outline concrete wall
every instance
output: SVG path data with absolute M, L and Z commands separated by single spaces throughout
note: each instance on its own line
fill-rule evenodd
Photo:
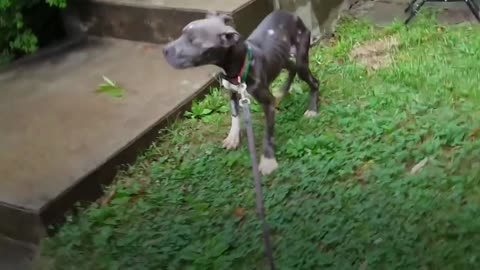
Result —
M 269 0 L 275 9 L 287 10 L 296 13 L 312 31 L 312 38 L 314 40 L 323 36 L 332 34 L 335 28 L 340 12 L 347 8 L 351 0 Z

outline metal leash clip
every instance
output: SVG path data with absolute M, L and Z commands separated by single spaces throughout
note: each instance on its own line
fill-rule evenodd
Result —
M 240 86 L 239 92 L 241 96 L 239 103 L 240 106 L 242 107 L 247 104 L 250 105 L 250 98 L 249 100 L 247 90 L 247 85 L 245 83 L 241 83 Z

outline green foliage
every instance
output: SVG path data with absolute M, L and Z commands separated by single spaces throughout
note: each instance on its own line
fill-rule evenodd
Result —
M 192 107 L 190 111 L 185 112 L 185 116 L 192 119 L 201 119 L 205 122 L 209 122 L 217 116 L 211 114 L 218 113 L 225 113 L 230 111 L 229 98 L 226 91 L 221 89 L 212 89 L 209 94 L 203 99 L 199 101 L 193 101 Z M 256 101 L 252 99 L 251 110 L 254 112 L 259 112 L 261 109 Z
M 223 94 L 222 90 L 218 89 L 212 89 L 209 95 L 202 100 L 193 102 L 192 107 L 190 111 L 185 112 L 185 116 L 189 118 L 196 119 L 203 118 L 208 120 L 208 116 L 215 112 L 219 112 L 224 113 L 229 110 L 228 103 L 225 103 L 225 99 L 226 95 Z
M 23 54 L 28 54 L 36 51 L 38 44 L 38 39 L 26 23 L 23 12 L 27 9 L 32 7 L 42 2 L 42 0 L 0 0 L 0 65 L 7 63 L 13 59 L 14 55 L 18 53 Z M 47 3 L 53 7 L 57 7 L 62 8 L 66 6 L 66 0 L 46 0 Z
M 290 96 L 280 106 L 276 124 L 277 155 L 280 169 L 264 179 L 264 197 L 268 220 L 272 227 L 275 258 L 280 269 L 480 269 L 480 237 L 480 139 L 480 99 L 478 93 L 480 58 L 480 28 L 467 25 L 441 28 L 428 17 L 420 15 L 408 30 L 396 23 L 382 30 L 376 30 L 368 24 L 347 19 L 340 24 L 337 42 L 330 46 L 318 46 L 311 51 L 313 68 L 322 81 L 322 102 L 320 115 L 312 119 L 302 118 L 308 99 L 308 87 L 296 80 L 297 93 Z M 221 106 L 229 105 L 216 90 L 199 104 L 193 117 L 177 123 L 130 167 L 124 170 L 107 192 L 108 196 L 83 210 L 79 217 L 73 218 L 52 238 L 43 243 L 43 255 L 52 260 L 53 269 L 268 269 L 265 265 L 260 225 L 255 214 L 255 200 L 247 143 L 243 135 L 240 150 L 228 151 L 221 148 L 221 141 L 228 132 L 230 117 Z M 394 64 L 371 73 L 347 56 L 356 44 L 390 35 L 399 36 L 400 45 L 393 53 Z M 263 114 L 254 112 L 254 127 L 257 145 L 261 146 L 263 131 Z M 414 175 L 410 170 L 426 158 L 428 162 Z M 211 110 L 207 116 L 203 109 Z
M 46 0 L 46 1 L 49 5 L 54 7 L 65 8 L 67 4 L 67 0 Z

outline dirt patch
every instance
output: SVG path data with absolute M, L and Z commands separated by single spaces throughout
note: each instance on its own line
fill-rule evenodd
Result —
M 350 54 L 350 58 L 358 62 L 366 67 L 371 70 L 377 70 L 381 68 L 389 66 L 392 62 L 391 52 L 398 47 L 399 43 L 398 38 L 393 36 L 385 38 L 378 40 L 374 40 L 365 42 L 354 47 Z

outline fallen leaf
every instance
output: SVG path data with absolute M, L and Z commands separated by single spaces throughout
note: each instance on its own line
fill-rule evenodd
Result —
M 472 141 L 473 140 L 477 139 L 480 134 L 480 128 L 478 128 L 474 130 L 469 137 Z
M 426 158 L 425 158 L 419 162 L 414 166 L 412 168 L 410 171 L 410 174 L 415 174 L 421 170 L 428 162 L 431 159 L 428 157 Z
M 143 48 L 144 52 L 148 52 L 154 49 L 155 47 L 155 46 L 151 44 L 146 44 L 148 45 L 144 45 Z
M 103 198 L 100 205 L 103 206 L 104 206 L 109 203 L 115 194 L 115 190 L 113 188 L 108 194 L 107 196 Z
M 106 83 L 99 85 L 99 86 L 96 91 L 96 92 L 100 93 L 104 93 L 109 95 L 113 97 L 117 97 L 118 98 L 123 96 L 125 91 L 114 82 L 108 78 L 104 76 L 103 77 L 103 78 Z
M 139 191 L 138 193 L 130 198 L 129 202 L 133 202 L 133 203 L 137 201 L 138 201 L 139 198 L 145 194 L 145 192 L 143 191 Z
M 245 215 L 246 211 L 244 208 L 236 207 L 238 208 L 235 208 L 234 212 L 235 216 L 242 218 Z

